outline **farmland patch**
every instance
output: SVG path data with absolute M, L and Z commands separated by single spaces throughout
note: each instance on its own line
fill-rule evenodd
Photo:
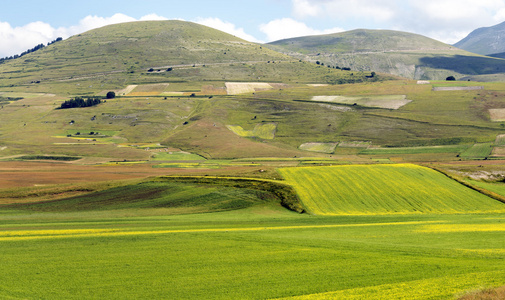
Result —
M 265 139 L 274 139 L 277 126 L 275 123 L 268 123 L 264 124 L 257 124 L 254 128 L 253 130 L 246 130 L 241 127 L 242 126 L 234 125 L 227 125 L 228 130 L 229 129 L 236 134 L 242 137 L 255 137 Z
M 483 195 L 460 184 L 433 170 L 420 166 L 405 164 L 396 165 L 356 165 L 329 167 L 315 167 L 289 168 L 279 169 L 282 176 L 293 185 L 306 209 L 311 213 L 319 215 L 345 215 L 378 214 L 460 213 L 472 213 L 498 211 L 505 212 L 505 204 Z
M 173 152 L 162 152 L 154 154 L 152 158 L 153 160 L 162 161 L 182 161 L 201 160 L 206 160 L 203 157 L 198 155 L 187 152 L 181 151 L 175 151 Z
M 319 143 L 314 142 L 310 143 L 305 143 L 299 146 L 299 149 L 306 151 L 318 152 L 325 153 L 333 153 L 338 143 Z
M 505 121 L 505 109 L 489 109 L 489 113 L 491 121 L 495 121 L 496 122 L 500 121 Z
M 267 83 L 263 83 L 259 82 L 255 83 L 235 82 L 228 82 L 224 85 L 226 85 L 227 93 L 230 95 L 235 95 L 249 93 L 253 93 L 256 91 L 272 89 L 273 87 L 271 84 Z
M 443 87 L 433 87 L 433 91 L 464 91 L 481 90 L 485 88 L 482 86 L 447 86 Z
M 167 88 L 170 85 L 167 83 L 162 83 L 158 84 L 153 84 L 139 85 L 134 88 L 131 92 L 126 95 L 130 96 L 157 96 L 164 92 Z
M 500 134 L 499 136 L 498 134 L 495 140 L 495 146 L 505 146 L 505 134 Z
M 115 91 L 116 95 L 123 95 L 121 96 L 127 95 L 135 89 L 138 85 L 128 85 L 127 87 L 121 90 L 119 90 Z M 105 92 L 101 92 L 105 95 L 107 92 L 108 91 L 103 91 Z
M 437 146 L 415 147 L 398 147 L 376 148 L 368 148 L 363 150 L 358 154 L 369 155 L 376 155 L 407 154 L 412 154 L 435 153 L 459 153 L 469 148 L 469 145 L 449 145 L 445 146 Z
M 491 143 L 477 143 L 479 144 L 475 144 L 460 154 L 460 157 L 468 159 L 484 159 L 491 155 L 491 153 L 493 149 L 493 144 Z
M 329 102 L 350 105 L 357 105 L 367 107 L 371 107 L 389 109 L 393 109 L 395 110 L 400 108 L 413 101 L 406 99 L 406 95 L 380 95 L 378 96 L 313 96 L 311 100 L 321 102 Z

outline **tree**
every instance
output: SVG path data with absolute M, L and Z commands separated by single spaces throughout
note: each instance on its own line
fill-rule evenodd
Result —
M 115 92 L 111 91 L 110 91 L 106 94 L 106 98 L 109 99 L 114 99 L 116 95 L 115 96 Z
M 457 79 L 453 76 L 450 76 L 446 78 L 446 81 L 454 81 Z

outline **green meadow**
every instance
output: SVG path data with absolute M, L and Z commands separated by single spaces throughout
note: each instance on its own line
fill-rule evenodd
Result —
M 26 195 L 26 189 L 12 189 L 3 202 L 15 202 L 0 206 L 0 242 L 2 253 L 0 297 L 18 299 L 62 298 L 69 299 L 95 298 L 128 299 L 148 298 L 207 299 L 267 298 L 272 299 L 450 299 L 480 288 L 500 286 L 505 279 L 503 227 L 505 204 L 479 194 L 430 169 L 412 165 L 379 165 L 375 166 L 353 166 L 286 168 L 281 170 L 286 181 L 208 177 L 163 177 L 92 188 L 96 191 L 46 201 L 43 194 Z M 302 190 L 307 184 L 318 185 L 312 189 L 335 195 L 326 200 L 316 194 L 310 200 Z M 327 206 L 333 200 L 334 206 L 330 214 L 313 208 Z M 287 211 L 288 203 L 293 207 L 301 207 L 311 214 Z M 352 192 L 344 198 L 352 210 L 341 204 L 338 195 Z M 52 194 L 62 194 L 61 188 L 54 187 Z M 413 192 L 396 194 L 391 189 Z M 346 177 L 346 183 L 339 182 L 342 176 Z M 85 185 L 74 188 L 84 191 Z M 406 204 L 416 210 L 405 209 Z
M 309 299 L 449 299 L 476 289 L 502 285 L 505 278 L 503 267 L 503 214 L 392 216 L 318 216 L 288 212 L 271 203 L 257 205 L 238 211 L 182 215 L 165 215 L 162 208 L 144 210 L 132 210 L 27 214 L 1 212 L 0 239 L 2 253 L 0 297 L 8 299 L 39 299 L 43 298 L 76 299 L 88 298 L 129 299 L 147 298 L 208 299 L 266 298 Z

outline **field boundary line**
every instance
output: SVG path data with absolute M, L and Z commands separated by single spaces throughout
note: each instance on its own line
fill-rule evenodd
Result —
M 457 182 L 463 185 L 484 195 L 501 202 L 505 204 L 505 196 L 503 196 L 494 192 L 488 190 L 474 185 L 468 182 L 463 179 L 456 176 L 452 175 L 445 171 L 436 167 L 432 166 L 427 166 L 430 168 L 436 171 Z

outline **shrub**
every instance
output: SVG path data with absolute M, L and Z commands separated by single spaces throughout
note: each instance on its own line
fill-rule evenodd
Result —
M 111 91 L 110 91 L 106 94 L 106 98 L 109 99 L 114 99 L 116 95 L 115 92 Z

